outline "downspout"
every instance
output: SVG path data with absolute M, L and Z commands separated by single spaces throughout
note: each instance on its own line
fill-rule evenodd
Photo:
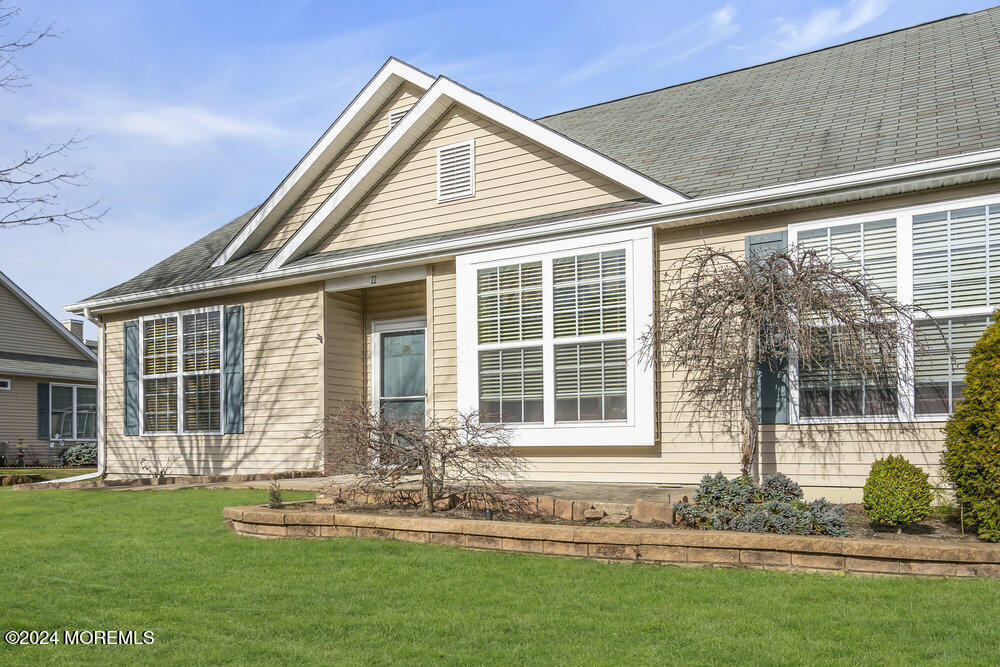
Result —
M 98 317 L 91 316 L 90 308 L 83 308 L 83 316 L 98 327 L 98 354 L 97 419 L 98 468 L 96 472 L 43 482 L 41 484 L 65 483 L 104 477 L 106 466 L 105 410 L 105 378 L 104 374 L 105 356 L 105 332 L 103 324 Z

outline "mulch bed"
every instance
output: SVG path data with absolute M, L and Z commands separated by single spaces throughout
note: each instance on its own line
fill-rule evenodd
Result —
M 897 533 L 895 528 L 875 525 L 869 521 L 861 504 L 845 504 L 849 534 L 853 538 L 872 538 L 908 542 L 929 539 L 960 542 L 983 543 L 976 535 L 974 529 L 971 533 L 967 527 L 964 533 L 958 516 L 943 518 L 939 516 L 933 516 L 917 524 L 904 528 L 902 533 Z
M 849 538 L 875 539 L 908 542 L 932 539 L 955 542 L 982 543 L 973 532 L 966 530 L 963 536 L 958 518 L 931 517 L 919 524 L 905 528 L 902 533 L 897 533 L 895 528 L 872 525 L 860 504 L 846 504 Z M 630 518 L 623 522 L 610 524 L 592 520 L 568 520 L 557 517 L 494 512 L 492 520 L 565 525 L 636 528 L 674 528 L 695 530 L 679 524 L 669 525 L 657 522 L 643 523 Z M 429 516 L 419 507 L 395 507 L 350 503 L 331 505 L 306 501 L 298 503 L 286 503 L 289 508 L 338 512 L 370 513 L 378 515 L 420 517 Z M 458 508 L 434 511 L 433 518 L 485 520 L 484 511 Z

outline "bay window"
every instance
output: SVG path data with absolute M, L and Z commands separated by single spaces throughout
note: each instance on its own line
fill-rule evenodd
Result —
M 457 258 L 459 346 L 458 388 L 460 409 L 477 408 L 481 420 L 509 423 L 515 433 L 514 443 L 527 445 L 652 444 L 653 405 L 652 370 L 636 359 L 637 340 L 652 316 L 652 232 L 648 229 L 481 252 Z M 569 429 L 565 441 L 545 431 L 559 428 Z
M 142 431 L 147 434 L 216 433 L 221 432 L 221 361 L 222 357 L 221 308 L 199 310 L 141 318 L 141 401 Z
M 983 199 L 918 207 L 830 222 L 803 223 L 789 227 L 789 243 L 828 254 L 833 260 L 855 265 L 888 294 L 905 304 L 914 304 L 925 311 L 918 314 L 911 345 L 900 351 L 894 386 L 870 387 L 863 379 L 846 377 L 826 362 L 792 368 L 793 419 L 944 419 L 961 397 L 969 351 L 989 323 L 989 314 L 1000 305 L 1000 203 Z

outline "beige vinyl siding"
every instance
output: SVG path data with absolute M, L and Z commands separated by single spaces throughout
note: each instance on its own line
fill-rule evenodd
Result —
M 456 291 L 455 262 L 431 264 L 428 279 L 428 318 L 432 355 L 431 408 L 435 416 L 444 417 L 455 413 L 457 405 L 457 372 Z
M 112 476 L 148 475 L 143 466 L 171 464 L 172 474 L 236 474 L 318 469 L 321 465 L 320 440 L 306 435 L 316 427 L 321 416 L 321 338 L 324 331 L 322 316 L 323 285 L 315 283 L 227 297 L 223 300 L 193 302 L 116 316 L 105 324 L 105 391 L 108 474 Z M 123 432 L 123 322 L 144 315 L 218 305 L 244 305 L 244 433 L 202 436 L 125 436 Z
M 389 132 L 389 117 L 392 112 L 413 106 L 422 93 L 420 89 L 409 83 L 404 83 L 395 92 L 386 103 L 372 119 L 336 157 L 295 203 L 258 246 L 258 250 L 268 250 L 281 247 L 370 151 Z
M 325 336 L 326 354 L 326 411 L 331 415 L 342 401 L 349 401 L 364 395 L 365 385 L 364 357 L 365 353 L 364 304 L 364 290 L 357 289 L 326 294 L 326 332 Z
M 0 351 L 79 359 L 88 359 L 83 353 L 52 328 L 52 325 L 27 305 L 4 285 L 0 285 Z
M 27 449 L 26 460 L 29 464 L 36 458 L 40 459 L 43 463 L 47 462 L 47 452 L 50 442 L 38 439 L 37 412 L 37 386 L 39 382 L 47 382 L 44 378 L 15 376 L 6 376 L 0 373 L 0 377 L 11 380 L 12 389 L 8 391 L 0 390 L 0 451 L 7 459 L 8 463 L 12 462 L 20 447 Z
M 313 251 L 322 252 L 381 243 L 414 236 L 455 230 L 636 198 L 636 194 L 456 104 L 435 124 L 344 220 Z M 437 203 L 436 176 L 436 152 L 438 147 L 475 138 L 475 196 L 444 203 Z
M 364 289 L 365 327 L 365 347 L 364 356 L 365 364 L 366 392 L 370 394 L 373 381 L 373 371 L 372 354 L 374 342 L 372 328 L 374 322 L 394 319 L 426 316 L 426 281 L 422 280 Z

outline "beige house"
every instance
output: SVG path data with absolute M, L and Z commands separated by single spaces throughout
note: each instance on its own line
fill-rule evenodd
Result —
M 83 341 L 83 320 L 68 320 L 62 325 L 7 276 L 0 271 L 0 454 L 2 465 L 48 465 L 61 463 L 62 451 L 76 442 L 95 441 L 97 437 L 97 360 L 95 352 Z
M 921 304 L 946 330 L 960 361 L 953 368 L 944 349 L 899 358 L 915 380 L 899 382 L 888 401 L 869 400 L 863 387 L 841 385 L 829 373 L 789 371 L 767 381 L 761 470 L 782 470 L 815 494 L 856 496 L 874 459 L 895 452 L 936 472 L 944 421 L 962 390 L 962 360 L 1000 296 L 1000 51 L 1000 9 L 991 9 L 533 120 L 445 77 L 435 77 L 394 59 L 388 61 L 263 203 L 124 284 L 68 306 L 100 325 L 100 433 L 109 477 L 142 474 L 141 460 L 158 460 L 176 474 L 252 473 L 323 468 L 330 463 L 323 442 L 306 434 L 342 400 L 360 392 L 379 407 L 444 414 L 472 410 L 509 423 L 536 479 L 691 484 L 706 473 L 739 471 L 739 447 L 722 423 L 692 413 L 679 380 L 662 362 L 649 369 L 634 354 L 662 282 L 690 248 L 705 243 L 740 249 L 758 244 L 802 243 L 849 250 L 891 282 L 901 301 Z

